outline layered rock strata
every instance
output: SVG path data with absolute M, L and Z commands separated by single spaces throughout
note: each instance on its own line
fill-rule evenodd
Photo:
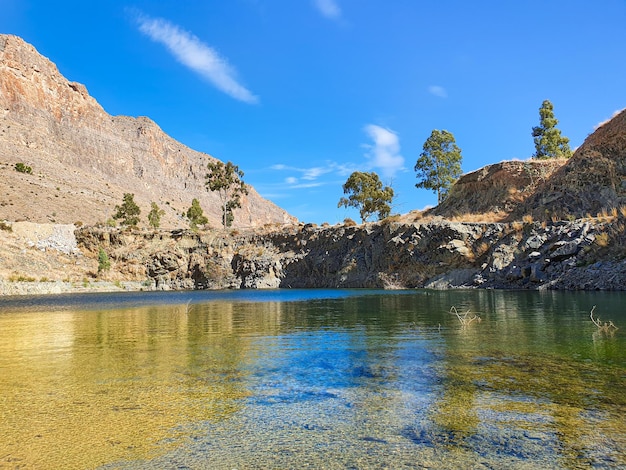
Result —
M 161 221 L 164 227 L 184 226 L 186 222 L 181 215 L 190 207 L 193 198 L 197 198 L 213 226 L 220 225 L 221 206 L 217 195 L 207 191 L 204 185 L 208 162 L 216 160 L 210 155 L 192 150 L 165 134 L 156 123 L 145 117 L 110 116 L 89 93 L 84 85 L 69 81 L 61 75 L 54 63 L 39 54 L 34 47 L 15 36 L 0 35 L 0 178 L 3 184 L 0 190 L 0 220 L 92 224 L 105 221 L 113 215 L 115 204 L 121 204 L 124 192 L 134 193 L 145 223 L 152 200 L 166 212 Z M 295 219 L 271 202 L 262 198 L 252 187 L 242 202 L 242 209 L 235 211 L 235 226 L 256 226 L 268 223 L 293 223 Z M 33 170 L 30 174 L 15 171 L 15 163 L 22 163 Z

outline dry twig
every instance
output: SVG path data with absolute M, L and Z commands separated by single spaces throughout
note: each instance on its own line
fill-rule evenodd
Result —
M 468 316 L 470 312 L 470 310 L 466 311 L 463 315 L 459 314 L 455 306 L 452 306 L 449 312 L 455 314 L 458 319 L 462 325 L 462 326 L 466 326 L 470 324 L 474 321 L 481 322 L 481 318 L 477 315 L 475 315 L 472 317 L 468 318 Z
M 590 318 L 593 323 L 597 326 L 600 331 L 606 332 L 610 332 L 614 331 L 618 329 L 619 328 L 615 326 L 612 321 L 610 321 L 602 323 L 600 319 L 601 318 L 596 317 L 595 320 L 593 316 L 596 306 L 594 305 L 591 310 L 590 314 Z

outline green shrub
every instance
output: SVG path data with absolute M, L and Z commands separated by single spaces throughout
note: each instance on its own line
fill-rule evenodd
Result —
M 101 248 L 99 248 L 98 259 L 98 273 L 109 270 L 111 266 L 110 261 L 106 252 Z
M 21 173 L 32 174 L 32 167 L 28 166 L 21 162 L 17 163 L 16 162 L 14 169 L 19 172 Z

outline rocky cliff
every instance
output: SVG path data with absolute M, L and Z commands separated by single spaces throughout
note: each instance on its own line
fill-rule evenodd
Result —
M 386 222 L 356 226 L 301 227 L 291 226 L 269 232 L 226 233 L 222 231 L 194 232 L 186 230 L 169 232 L 129 231 L 83 228 L 76 232 L 78 243 L 92 260 L 101 247 L 111 256 L 113 272 L 104 276 L 119 275 L 128 280 L 144 281 L 146 286 L 159 289 L 256 288 L 361 288 L 413 288 L 418 287 L 439 288 L 462 287 L 546 289 L 602 289 L 623 290 L 626 286 L 625 216 L 621 215 L 611 220 L 586 220 L 552 223 L 452 223 L 446 221 L 410 224 Z
M 454 218 L 458 219 L 479 218 L 492 220 L 503 220 L 515 211 L 530 197 L 536 192 L 539 186 L 549 180 L 554 173 L 568 161 L 563 159 L 535 160 L 523 161 L 506 161 L 486 166 L 461 176 L 452 187 L 445 200 L 436 207 L 428 211 L 429 215 L 441 216 L 448 219 Z
M 217 195 L 206 191 L 204 184 L 207 163 L 214 160 L 212 156 L 192 150 L 168 136 L 152 121 L 145 117 L 112 116 L 106 113 L 82 84 L 69 81 L 61 75 L 55 65 L 18 37 L 0 34 L 0 178 L 3 183 L 0 189 L 0 219 L 45 222 L 93 224 L 106 221 L 112 214 L 114 206 L 121 203 L 123 194 L 130 191 L 146 216 L 152 200 L 167 212 L 161 223 L 167 228 L 185 225 L 180 215 L 190 206 L 192 198 L 198 198 L 211 224 L 219 226 L 221 213 Z M 242 208 L 236 212 L 235 225 L 245 226 L 293 222 L 294 218 L 250 188 L 250 194 L 243 199 Z M 13 169 L 17 162 L 32 167 L 32 174 L 20 173 Z
M 575 219 L 604 212 L 608 213 L 615 212 L 626 205 L 626 109 L 600 127 L 584 141 L 571 158 L 549 178 L 544 181 L 537 187 L 532 196 L 527 198 L 513 213 L 513 217 L 520 217 L 525 214 L 531 214 L 535 220 L 568 219 Z

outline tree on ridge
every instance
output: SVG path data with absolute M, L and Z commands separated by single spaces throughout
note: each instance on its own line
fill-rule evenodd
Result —
M 462 159 L 461 150 L 456 144 L 455 139 L 452 133 L 446 130 L 439 130 L 435 129 L 424 143 L 422 152 L 414 168 L 417 174 L 416 177 L 420 179 L 416 185 L 417 188 L 422 188 L 429 189 L 437 194 L 438 205 L 445 199 L 449 189 L 462 173 L 461 165 Z
M 569 139 L 561 135 L 561 131 L 556 126 L 558 122 L 554 115 L 554 108 L 552 103 L 548 100 L 544 100 L 539 110 L 540 120 L 540 125 L 532 128 L 532 135 L 534 140 L 535 150 L 534 158 L 542 159 L 555 158 L 570 158 L 572 154 L 569 144 Z
M 388 216 L 391 210 L 391 203 L 394 196 L 394 192 L 392 188 L 388 186 L 384 187 L 378 176 L 375 172 L 362 172 L 356 171 L 351 174 L 343 187 L 344 194 L 350 194 L 348 198 L 342 197 L 339 202 L 337 207 L 354 207 L 359 209 L 360 215 L 362 222 L 366 222 L 369 217 L 375 213 L 377 213 L 379 220 Z

